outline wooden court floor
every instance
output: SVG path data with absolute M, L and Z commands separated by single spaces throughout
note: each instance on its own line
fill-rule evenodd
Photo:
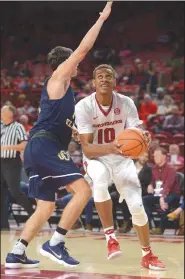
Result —
M 71 255 L 75 257 L 81 262 L 81 266 L 71 269 L 66 269 L 44 257 L 39 254 L 39 249 L 44 242 L 49 239 L 52 234 L 49 230 L 43 231 L 32 241 L 27 250 L 27 255 L 29 258 L 36 259 L 41 261 L 40 267 L 36 269 L 28 270 L 19 269 L 17 270 L 4 269 L 4 262 L 7 252 L 11 251 L 12 246 L 19 237 L 20 232 L 13 230 L 13 231 L 1 233 L 1 278 L 5 279 L 47 279 L 127 279 L 160 279 L 164 278 L 173 279 L 171 278 L 180 279 L 184 278 L 184 238 L 171 235 L 167 236 L 153 236 L 151 239 L 153 250 L 167 266 L 167 271 L 148 271 L 150 270 L 140 268 L 141 253 L 139 244 L 135 235 L 117 235 L 123 252 L 121 257 L 111 261 L 106 260 L 106 248 L 104 236 L 100 233 L 86 234 L 83 232 L 70 232 L 66 240 L 66 245 L 69 249 Z

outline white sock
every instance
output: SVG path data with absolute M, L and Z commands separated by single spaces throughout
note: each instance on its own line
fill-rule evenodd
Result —
M 141 247 L 142 255 L 143 257 L 150 253 L 151 249 L 151 247 L 149 246 L 147 247 Z
M 117 240 L 115 235 L 114 228 L 113 226 L 105 229 L 104 230 L 105 236 L 106 238 L 107 243 L 111 237 Z
M 22 242 L 18 241 L 18 243 L 17 241 L 13 248 L 11 253 L 19 255 L 23 255 L 23 254 L 25 251 L 26 247 Z
M 55 246 L 60 243 L 63 242 L 65 242 L 65 235 L 63 235 L 59 233 L 56 231 L 55 232 L 51 238 L 50 241 L 50 246 Z

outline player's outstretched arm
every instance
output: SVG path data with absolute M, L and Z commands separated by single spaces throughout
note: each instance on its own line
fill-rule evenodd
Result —
M 104 22 L 109 16 L 111 12 L 112 2 L 107 2 L 106 6 L 100 14 L 99 18 L 85 36 L 81 42 L 79 46 L 71 55 L 67 60 L 60 65 L 59 65 L 57 69 L 53 74 L 53 76 L 57 79 L 66 79 L 71 77 L 78 64 L 80 63 L 88 52 L 93 46 L 97 38 L 102 26 Z

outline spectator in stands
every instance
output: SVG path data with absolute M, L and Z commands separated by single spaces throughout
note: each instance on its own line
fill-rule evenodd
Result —
M 20 84 L 19 82 L 19 88 L 22 89 L 27 89 L 32 87 L 31 82 L 29 78 L 30 77 L 23 77 L 21 80 Z
M 182 202 L 178 208 L 172 212 L 167 215 L 168 219 L 171 220 L 175 220 L 179 218 L 180 215 L 180 219 L 179 222 L 180 228 L 178 234 L 179 235 L 184 235 L 184 199 L 183 197 Z
M 116 69 L 118 69 L 118 73 L 116 74 L 118 74 L 117 83 L 118 85 L 123 86 L 127 84 L 128 85 L 132 85 L 133 83 L 133 73 L 131 68 L 129 67 L 119 67 L 122 68 L 122 71 L 119 71 L 119 68 Z
M 19 75 L 23 77 L 31 77 L 31 72 L 29 68 L 29 66 L 27 62 L 24 63 L 20 66 Z
M 172 212 L 168 214 L 168 218 L 172 220 L 173 220 L 177 219 L 180 214 L 184 211 L 184 197 L 181 204 L 177 209 L 176 209 Z
M 135 164 L 137 173 L 139 178 L 142 190 L 142 194 L 143 196 L 147 194 L 147 188 L 150 183 L 151 183 L 152 173 L 152 169 L 150 165 L 148 164 L 149 158 L 149 154 L 146 152 L 136 160 Z
M 175 204 L 179 203 L 180 197 L 180 185 L 179 187 L 176 171 L 173 167 L 167 164 L 167 151 L 163 148 L 157 148 L 154 153 L 154 160 L 155 164 L 152 168 L 152 183 L 148 185 L 148 190 L 147 188 L 148 195 L 143 197 L 143 201 L 146 212 L 148 216 L 149 224 L 152 234 L 163 234 L 166 227 L 166 223 L 168 219 L 167 214 L 169 213 L 168 209 Z M 160 203 L 161 213 L 161 218 L 159 228 L 153 229 L 152 231 L 152 206 Z
M 42 88 L 46 79 L 46 77 L 44 76 L 40 76 L 38 82 L 37 80 L 36 87 L 38 88 Z
M 32 106 L 31 102 L 29 100 L 25 100 L 23 103 L 23 106 L 19 107 L 17 110 L 18 115 L 26 114 L 27 115 L 31 118 L 29 119 L 33 119 L 35 118 L 37 114 L 37 110 L 36 108 Z
M 152 139 L 152 140 L 149 151 L 149 159 L 151 163 L 154 163 L 153 156 L 154 158 L 154 152 L 160 145 L 159 140 L 157 139 Z
M 143 103 L 142 101 L 139 107 L 139 110 L 138 111 L 140 119 L 144 121 L 145 124 L 147 121 L 148 116 L 152 114 L 156 114 L 157 110 L 157 106 L 155 102 L 152 101 L 150 96 L 149 94 L 145 94 L 144 97 Z
M 23 114 L 23 115 L 20 116 L 19 121 L 24 127 L 27 134 L 28 136 L 29 134 L 29 132 L 32 127 L 33 126 L 28 123 L 29 121 L 29 120 L 28 116 Z
M 148 60 L 147 62 L 147 66 L 148 82 L 148 92 L 154 94 L 156 93 L 157 84 L 158 84 L 157 72 L 153 61 L 152 60 Z
M 1 77 L 1 81 L 3 86 L 3 88 L 8 89 L 14 89 L 15 87 L 15 83 L 14 85 L 13 78 L 10 76 L 6 76 L 8 77 Z
M 7 106 L 13 106 L 12 102 L 8 100 L 2 105 Z
M 164 122 L 163 125 L 162 129 L 165 131 L 169 132 L 173 134 L 180 132 L 184 132 L 184 117 L 179 115 L 179 107 L 174 105 L 171 110 L 171 115 L 167 116 L 166 117 Z
M 154 115 L 150 115 L 148 118 L 148 126 L 150 126 L 153 132 L 156 133 L 161 132 L 162 130 L 163 123 L 166 115 L 170 114 L 173 106 L 173 100 L 170 96 L 166 95 L 165 95 L 162 103 L 158 105 L 158 109 L 156 114 Z
M 146 88 L 148 80 L 148 75 L 146 71 L 145 72 L 144 64 L 140 61 L 141 62 L 137 62 L 138 60 L 136 59 L 135 67 L 133 77 L 133 83 L 137 85 L 139 85 L 142 90 L 146 90 Z
M 78 148 L 78 144 L 74 141 L 72 140 L 69 145 L 68 148 L 69 153 L 72 159 L 75 164 L 81 164 L 82 160 L 82 154 Z
M 1 70 L 1 82 L 0 86 L 1 88 L 5 88 L 6 80 L 6 70 Z
M 25 111 L 21 112 L 20 108 L 22 108 L 23 110 L 25 99 L 26 101 L 26 95 L 24 93 L 20 93 L 17 97 L 17 103 L 16 101 L 17 105 L 17 110 L 18 108 L 20 112 L 19 113 L 19 114 L 23 114 L 24 112 Z M 17 112 L 18 114 L 18 111 Z
M 165 91 L 163 87 L 157 87 L 156 90 L 157 95 L 156 98 L 157 96 L 156 102 L 159 106 L 162 102 L 163 103 L 164 98 L 165 94 Z
M 12 76 L 10 77 L 15 77 L 15 79 L 18 75 L 19 77 L 19 68 L 20 66 L 18 61 L 14 61 L 13 64 L 13 66 L 12 67 L 8 73 L 8 75 Z
M 174 102 L 172 98 L 168 95 L 165 95 L 162 103 L 158 105 L 158 109 L 157 112 L 158 115 L 163 115 L 170 114 L 172 110 Z
M 156 88 L 156 94 L 157 92 L 155 101 L 157 105 L 159 105 L 163 104 L 165 93 L 165 91 L 163 87 L 160 87 Z
M 179 115 L 184 116 L 184 102 L 181 102 L 179 105 Z
M 168 162 L 173 166 L 178 168 L 176 168 L 177 170 L 184 165 L 184 157 L 180 155 L 180 150 L 178 145 L 176 144 L 171 144 L 169 147 Z

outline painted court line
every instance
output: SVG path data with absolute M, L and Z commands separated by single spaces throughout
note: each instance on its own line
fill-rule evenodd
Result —
M 4 266 L 1 266 L 1 278 L 12 279 L 18 279 L 25 278 L 30 279 L 28 278 L 39 279 L 144 279 L 175 279 L 173 278 L 164 278 L 162 277 L 158 274 L 154 275 L 154 274 L 147 276 L 148 275 L 141 276 L 143 275 L 123 275 L 107 274 L 89 273 L 75 272 L 65 271 L 67 272 L 62 271 L 44 270 L 34 269 L 32 273 L 31 269 L 29 269 L 29 271 L 25 269 L 25 270 L 21 269 L 13 270 L 8 269 L 6 270 L 5 271 Z

